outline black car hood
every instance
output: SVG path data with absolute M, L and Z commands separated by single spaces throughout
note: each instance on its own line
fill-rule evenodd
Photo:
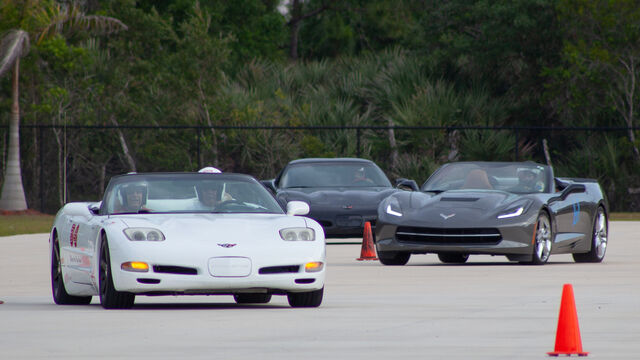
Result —
M 278 198 L 286 202 L 295 200 L 304 201 L 312 205 L 348 205 L 373 207 L 376 208 L 382 199 L 399 190 L 387 187 L 372 187 L 362 188 L 344 187 L 340 188 L 332 187 L 333 188 L 324 187 L 322 188 L 300 188 L 279 190 L 277 194 Z
M 499 191 L 449 191 L 438 194 L 423 193 L 413 192 L 408 200 L 408 209 L 406 201 L 402 203 L 405 216 L 398 222 L 407 224 L 418 222 L 427 226 L 440 226 L 473 227 L 495 222 L 497 214 L 508 210 L 515 206 L 527 203 L 526 196 Z

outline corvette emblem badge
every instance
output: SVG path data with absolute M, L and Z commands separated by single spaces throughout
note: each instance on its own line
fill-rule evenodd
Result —
M 440 213 L 440 216 L 445 220 L 446 220 L 456 215 L 454 214 L 456 213 L 453 213 L 449 215 L 447 215 Z
M 238 244 L 222 243 L 218 243 L 217 245 L 222 247 L 225 248 L 230 248 L 235 246 Z

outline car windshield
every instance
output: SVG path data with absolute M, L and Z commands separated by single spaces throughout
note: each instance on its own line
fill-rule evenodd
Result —
M 173 213 L 283 213 L 282 209 L 270 193 L 259 183 L 249 176 L 220 174 L 146 174 L 126 175 L 114 178 L 109 185 L 105 194 L 101 212 L 105 214 Z
M 443 166 L 434 173 L 422 186 L 422 191 L 433 191 L 437 192 L 462 189 L 485 190 L 498 190 L 521 194 L 526 193 L 539 193 L 548 192 L 549 185 L 548 167 L 532 163 L 451 163 Z
M 343 163 L 309 163 L 290 165 L 281 176 L 278 187 L 285 188 L 332 187 L 391 187 L 391 184 L 382 170 L 375 165 L 370 163 L 345 162 Z

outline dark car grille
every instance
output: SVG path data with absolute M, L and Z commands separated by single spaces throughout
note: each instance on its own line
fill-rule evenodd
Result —
M 259 274 L 269 274 L 290 273 L 298 273 L 301 266 L 297 265 L 290 265 L 288 266 L 282 266 L 264 267 L 259 269 Z
M 404 227 L 398 227 L 396 231 L 396 239 L 400 242 L 404 242 L 439 245 L 494 245 L 498 243 L 502 240 L 502 236 L 498 230 L 493 228 L 461 228 L 457 229 L 443 228 Z
M 154 265 L 152 270 L 156 273 L 178 274 L 185 275 L 197 275 L 197 269 L 193 268 L 177 266 L 163 265 Z

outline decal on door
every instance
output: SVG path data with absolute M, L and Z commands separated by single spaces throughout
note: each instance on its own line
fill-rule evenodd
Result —
M 579 220 L 580 210 L 580 203 L 576 203 L 574 204 L 573 205 L 573 224 L 571 225 L 575 226 L 578 222 Z
M 71 230 L 70 233 L 70 246 L 73 247 L 77 247 L 77 239 L 79 228 L 79 224 L 72 224 Z

